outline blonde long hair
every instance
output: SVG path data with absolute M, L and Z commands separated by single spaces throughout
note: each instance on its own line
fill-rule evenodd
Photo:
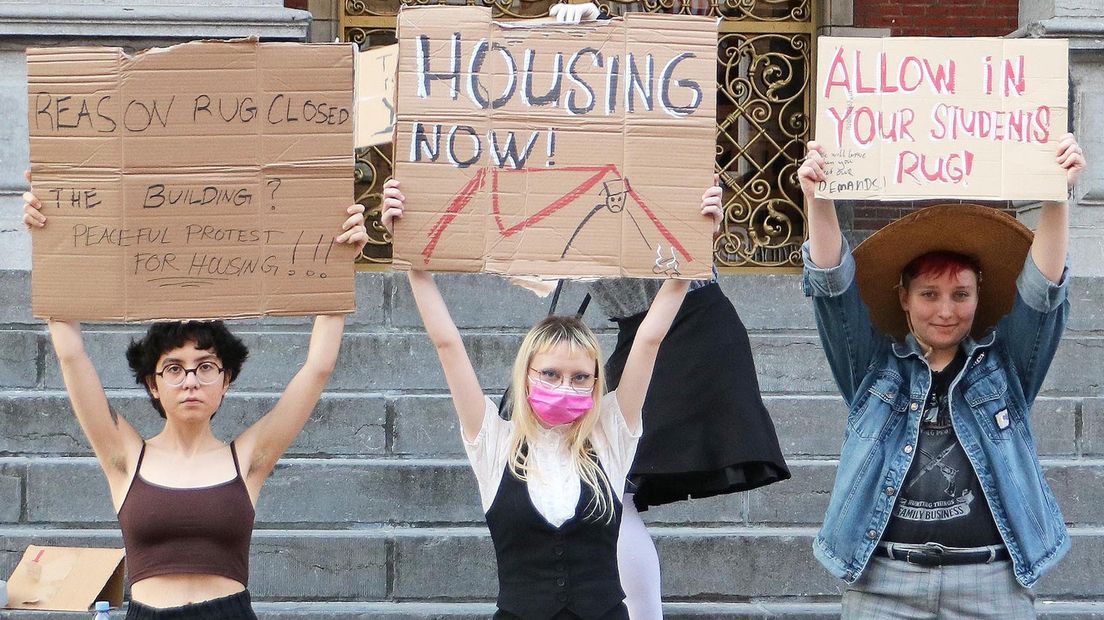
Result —
M 509 444 L 508 465 L 512 474 L 522 481 L 527 479 L 528 466 L 526 447 L 537 435 L 539 423 L 527 399 L 529 367 L 535 355 L 549 351 L 564 343 L 572 353 L 584 351 L 595 360 L 595 384 L 592 391 L 594 406 L 573 424 L 568 439 L 574 467 L 580 478 L 593 492 L 593 500 L 589 505 L 586 517 L 611 523 L 615 515 L 613 487 L 598 462 L 591 445 L 590 436 L 599 419 L 601 397 L 605 392 L 605 379 L 600 346 L 595 336 L 580 318 L 572 316 L 549 316 L 533 327 L 525 337 L 515 359 L 512 371 L 512 416 L 513 428 Z

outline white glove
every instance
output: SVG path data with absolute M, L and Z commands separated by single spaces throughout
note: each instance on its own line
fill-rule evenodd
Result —
M 558 23 L 569 24 L 577 24 L 584 20 L 595 20 L 599 14 L 599 8 L 593 3 L 575 4 L 561 3 L 552 6 L 549 11 L 550 16 L 556 17 Z

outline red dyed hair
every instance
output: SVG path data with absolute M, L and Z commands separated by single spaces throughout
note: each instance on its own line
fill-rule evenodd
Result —
M 981 272 L 980 265 L 977 260 L 967 255 L 949 251 L 934 251 L 920 255 L 907 264 L 901 273 L 901 285 L 905 290 L 909 289 L 912 280 L 921 276 L 927 276 L 937 278 L 947 275 L 956 276 L 966 269 L 974 272 L 980 286 L 981 278 Z

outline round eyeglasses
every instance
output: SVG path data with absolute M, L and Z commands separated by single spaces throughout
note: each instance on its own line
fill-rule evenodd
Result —
M 566 385 L 573 390 L 581 392 L 588 392 L 594 387 L 596 380 L 596 376 L 588 373 L 576 373 L 565 377 L 561 372 L 551 369 L 540 370 L 530 367 L 530 378 L 538 382 L 547 388 L 554 389 Z
M 201 384 L 212 384 L 219 381 L 225 369 L 212 362 L 208 361 L 199 363 L 195 368 L 185 368 L 181 365 L 173 363 L 166 366 L 159 372 L 154 373 L 163 379 L 169 386 L 179 386 L 184 383 L 188 374 L 194 374 L 197 381 Z

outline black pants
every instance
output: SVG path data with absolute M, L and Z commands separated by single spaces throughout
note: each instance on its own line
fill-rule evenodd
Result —
M 242 592 L 225 597 L 177 607 L 165 608 L 158 608 L 150 607 L 136 601 L 130 601 L 127 614 L 124 620 L 258 620 L 252 609 L 250 595 L 247 589 Z
M 556 615 L 551 618 L 551 620 L 629 620 L 627 609 L 623 602 L 607 612 L 596 618 L 585 618 L 574 613 L 568 610 L 562 610 Z M 526 620 L 520 616 L 499 609 L 494 616 L 492 620 Z

